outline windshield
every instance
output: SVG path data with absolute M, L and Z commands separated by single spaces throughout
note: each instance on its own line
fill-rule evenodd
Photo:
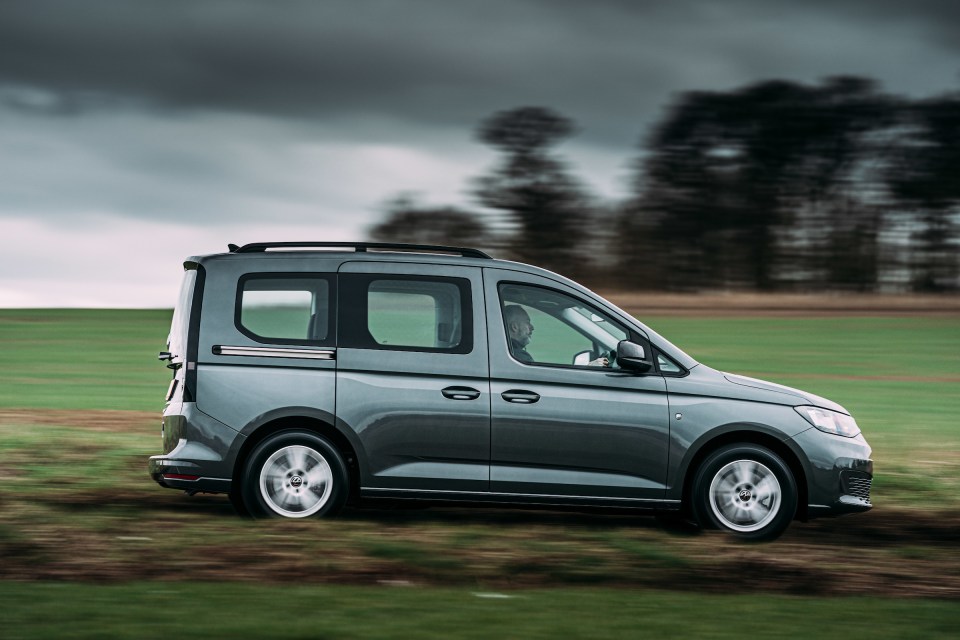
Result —
M 173 315 L 170 332 L 167 341 L 167 349 L 172 355 L 172 362 L 183 362 L 186 356 L 187 342 L 190 320 L 190 313 L 197 274 L 196 268 L 185 268 L 185 271 L 178 300 Z

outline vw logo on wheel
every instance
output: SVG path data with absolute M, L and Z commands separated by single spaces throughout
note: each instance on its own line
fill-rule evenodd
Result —
M 739 499 L 744 502 L 749 501 L 752 495 L 751 491 L 747 489 L 744 489 L 739 492 Z

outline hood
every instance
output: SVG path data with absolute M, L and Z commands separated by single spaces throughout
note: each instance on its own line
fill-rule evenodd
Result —
M 762 380 L 725 372 L 720 372 L 728 382 L 745 387 L 782 394 L 788 394 L 802 401 L 793 403 L 796 405 L 807 404 L 844 413 L 849 415 L 848 411 L 839 404 L 817 395 L 794 388 Z

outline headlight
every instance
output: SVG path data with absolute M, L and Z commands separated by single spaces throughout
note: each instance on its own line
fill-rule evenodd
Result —
M 851 416 L 831 410 L 810 406 L 799 406 L 794 409 L 816 428 L 827 433 L 848 437 L 854 437 L 859 434 L 860 430 L 856 422 Z

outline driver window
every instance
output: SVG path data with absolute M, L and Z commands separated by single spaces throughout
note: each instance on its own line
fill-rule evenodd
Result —
M 499 288 L 501 307 L 509 350 L 513 358 L 523 363 L 561 366 L 616 367 L 609 356 L 620 341 L 629 338 L 626 330 L 593 307 L 574 297 L 552 290 L 528 285 L 502 284 Z

